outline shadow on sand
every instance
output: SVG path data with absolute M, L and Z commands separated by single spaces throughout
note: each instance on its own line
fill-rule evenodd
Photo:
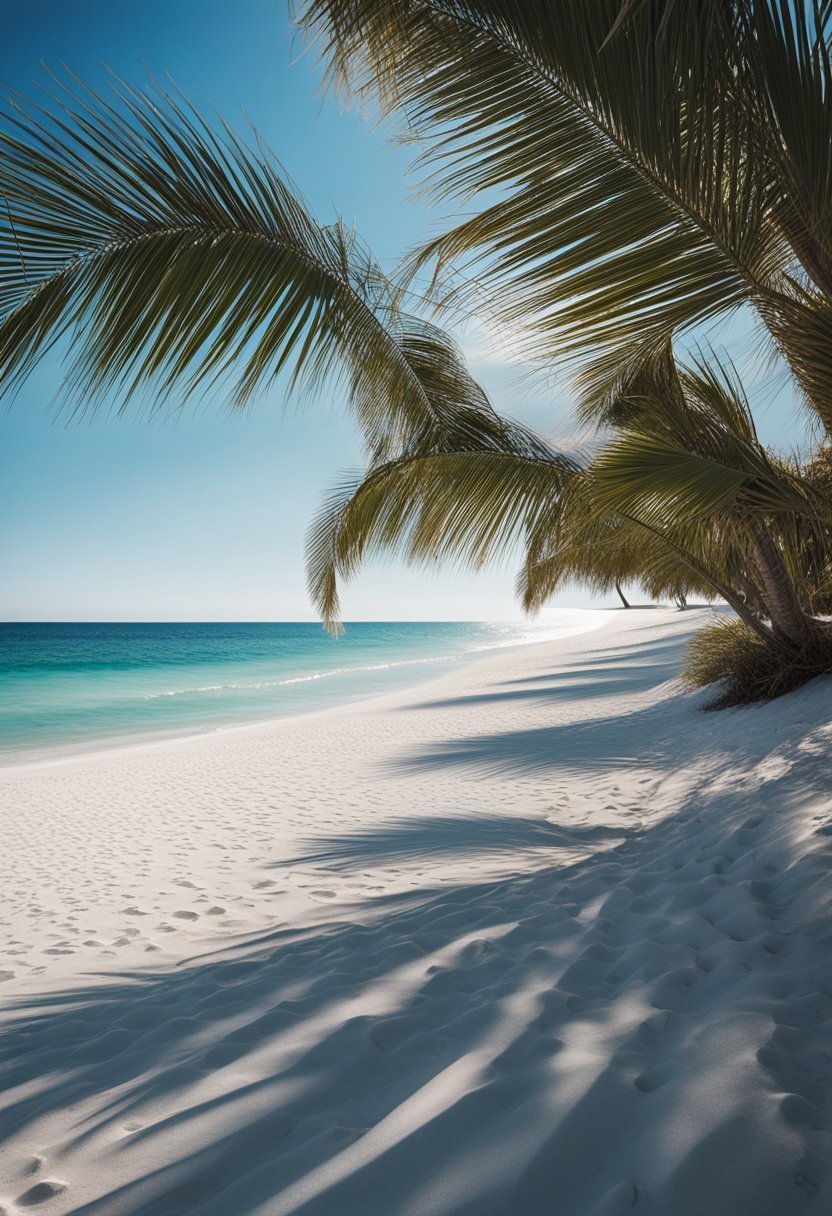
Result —
M 576 827 L 495 815 L 484 805 L 482 819 L 392 820 L 380 829 L 315 842 L 300 861 L 341 869 L 402 858 L 505 853 L 508 868 L 517 849 L 538 854 L 533 872 L 492 881 L 418 888 L 344 911 L 344 919 L 272 931 L 170 970 L 125 975 L 7 1010 L 0 1048 L 1 1136 L 36 1153 L 63 1111 L 53 1168 L 87 1152 L 104 1180 L 100 1197 L 74 1201 L 71 1188 L 56 1201 L 78 1216 L 281 1216 L 417 1216 L 612 1216 L 634 1208 L 662 1216 L 772 1216 L 830 1209 L 828 1094 L 820 1059 L 832 1059 L 832 955 L 832 912 L 828 896 L 829 836 L 807 852 L 807 821 L 828 794 L 828 759 L 804 749 L 805 723 L 784 721 L 772 775 L 754 775 L 776 707 L 758 709 L 759 732 L 749 730 L 742 711 L 697 719 L 697 735 L 683 727 L 694 712 L 690 699 L 674 694 L 616 717 L 470 739 L 400 759 L 402 770 L 466 766 L 473 774 L 582 772 L 647 763 L 669 781 L 695 756 L 708 755 L 697 782 L 682 782 L 673 809 L 641 830 Z M 674 675 L 673 649 L 657 646 L 628 663 L 620 648 L 580 664 L 581 676 L 635 696 Z M 540 677 L 540 697 L 567 696 L 569 676 Z M 574 864 L 553 864 L 552 849 L 593 849 Z M 493 696 L 529 696 L 528 681 Z

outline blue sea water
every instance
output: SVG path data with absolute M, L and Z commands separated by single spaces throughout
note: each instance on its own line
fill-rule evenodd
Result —
M 0 752 L 4 758 L 61 747 L 115 741 L 138 735 L 199 731 L 301 713 L 419 682 L 469 660 L 484 650 L 581 632 L 597 624 L 598 613 L 566 609 L 542 624 L 471 622 L 366 622 L 349 624 L 344 637 L 329 638 L 317 623 L 0 623 Z

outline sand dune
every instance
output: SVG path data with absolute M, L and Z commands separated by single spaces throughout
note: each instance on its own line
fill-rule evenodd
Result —
M 420 688 L 306 718 L 0 771 L 5 851 L 0 940 L 0 1207 L 7 1216 L 30 1210 L 56 1216 L 268 1216 L 773 1216 L 832 1211 L 832 773 L 829 681 L 772 704 L 708 715 L 675 682 L 682 642 L 702 612 L 623 611 L 596 633 L 497 654 Z

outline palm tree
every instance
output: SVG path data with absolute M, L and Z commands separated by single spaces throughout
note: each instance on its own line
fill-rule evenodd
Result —
M 633 578 L 660 592 L 693 591 L 727 600 L 750 634 L 764 646 L 780 685 L 782 670 L 789 669 L 795 682 L 832 668 L 832 626 L 810 610 L 828 585 L 832 540 L 832 501 L 818 484 L 820 473 L 774 457 L 758 440 L 749 406 L 731 369 L 711 359 L 678 369 L 668 346 L 648 371 L 644 368 L 608 412 L 617 420 L 616 433 L 592 458 L 568 459 L 522 428 L 508 425 L 497 444 L 466 436 L 464 443 L 416 445 L 372 464 L 364 477 L 340 486 L 310 530 L 308 587 L 326 623 L 337 629 L 339 579 L 349 579 L 369 554 L 396 552 L 413 564 L 452 561 L 472 570 L 523 545 L 526 559 L 517 584 L 526 609 L 538 609 L 567 578 L 576 578 L 606 590 L 619 577 Z
M 444 396 L 434 389 L 437 376 L 448 378 L 447 342 L 440 330 L 400 310 L 398 294 L 358 237 L 341 223 L 318 225 L 280 164 L 254 133 L 248 144 L 226 125 L 212 126 L 181 95 L 153 84 L 144 92 L 114 80 L 111 98 L 103 98 L 70 77 L 55 84 L 49 109 L 15 97 L 0 133 L 0 387 L 13 394 L 43 355 L 57 346 L 64 358 L 66 400 L 77 409 L 92 408 L 114 389 L 122 410 L 136 397 L 153 410 L 169 399 L 220 393 L 241 408 L 285 371 L 291 384 L 312 392 L 324 385 L 344 397 L 358 420 L 370 454 L 376 459 L 408 442 L 413 435 L 432 436 L 498 425 L 490 408 L 472 392 L 463 404 L 447 382 Z
M 735 379 L 705 360 L 677 369 L 671 349 L 675 336 L 739 306 L 751 306 L 823 426 L 832 427 L 832 198 L 832 73 L 828 55 L 830 7 L 777 0 L 706 0 L 694 6 L 648 0 L 308 0 L 301 19 L 326 54 L 331 79 L 403 110 L 431 168 L 429 186 L 442 197 L 488 195 L 479 209 L 413 255 L 408 273 L 431 269 L 433 302 L 482 300 L 523 338 L 525 352 L 546 362 L 577 363 L 583 415 L 615 433 L 593 460 L 575 461 L 495 413 L 442 330 L 401 310 L 402 298 L 360 240 L 340 223 L 319 226 L 267 147 L 199 116 L 181 95 L 155 85 L 143 92 L 117 82 L 106 100 L 79 84 L 58 82 L 45 108 L 16 99 L 0 136 L 0 379 L 12 391 L 56 342 L 66 350 L 68 396 L 84 408 L 115 388 L 121 402 L 224 392 L 242 406 L 283 372 L 308 391 L 328 383 L 343 393 L 365 437 L 369 471 L 340 489 L 317 522 L 310 548 L 311 586 L 327 620 L 337 620 L 337 583 L 374 547 L 397 547 L 414 561 L 450 558 L 477 565 L 518 539 L 527 547 L 523 594 L 531 607 L 568 575 L 603 580 L 629 568 L 650 587 L 704 588 L 727 599 L 751 633 L 783 661 L 824 670 L 829 664 L 828 627 L 816 614 L 830 579 L 826 482 L 764 452 Z M 596 540 L 614 528 L 627 543 L 613 563 Z M 576 545 L 594 534 L 596 553 L 581 566 Z
M 825 0 L 699 0 L 694 4 L 668 0 L 525 0 L 304 0 L 299 19 L 324 56 L 332 84 L 405 116 L 407 137 L 420 139 L 427 189 L 436 197 L 483 205 L 418 252 L 412 267 L 472 268 L 478 292 L 485 283 L 497 317 L 525 334 L 525 352 L 548 363 L 578 360 L 584 412 L 597 419 L 644 360 L 652 359 L 668 338 L 746 304 L 752 308 L 827 430 L 832 426 L 832 72 L 829 53 L 832 6 Z M 467 295 L 454 278 L 443 298 Z
M 668 348 L 647 378 L 644 371 L 617 403 L 618 434 L 590 459 L 569 460 L 523 429 L 507 425 L 497 444 L 470 438 L 450 446 L 418 445 L 376 463 L 362 478 L 339 487 L 309 532 L 309 590 L 327 624 L 337 630 L 338 580 L 350 578 L 368 554 L 398 552 L 410 563 L 456 562 L 472 570 L 522 544 L 526 558 L 517 584 L 525 609 L 536 610 L 567 578 L 583 580 L 599 591 L 614 583 L 615 575 L 630 576 L 657 593 L 696 591 L 708 598 L 723 597 L 740 618 L 741 631 L 707 630 L 691 656 L 690 680 L 697 685 L 731 677 L 720 704 L 773 696 L 832 668 L 832 626 L 805 607 L 826 601 L 832 557 L 832 501 L 823 482 L 829 476 L 825 460 L 804 469 L 772 456 L 759 441 L 748 404 L 732 371 L 713 360 L 677 368 Z
M 543 539 L 532 536 L 522 590 L 529 601 L 568 574 L 581 575 L 580 535 L 597 531 L 586 575 L 600 585 L 611 573 L 600 538 L 609 526 L 653 530 L 657 553 L 667 562 L 666 541 L 696 579 L 718 583 L 751 632 L 770 647 L 828 665 L 828 626 L 812 613 L 828 574 L 827 498 L 805 477 L 762 451 L 736 389 L 704 364 L 677 377 L 656 378 L 668 341 L 737 307 L 750 307 L 827 432 L 832 428 L 832 131 L 831 4 L 786 0 L 705 0 L 693 6 L 664 0 L 403 0 L 306 0 L 298 15 L 326 59 L 332 84 L 405 116 L 407 137 L 420 139 L 428 192 L 480 206 L 413 255 L 411 273 L 432 267 L 434 296 L 441 303 L 488 299 L 497 319 L 521 335 L 526 353 L 545 362 L 576 362 L 583 418 L 622 429 L 620 436 L 585 472 L 579 507 L 545 523 Z M 654 568 L 655 586 L 674 582 L 671 567 Z M 685 419 L 706 425 L 702 436 L 691 435 Z M 701 417 L 708 395 L 714 417 Z
M 657 551 L 650 534 L 631 520 L 596 509 L 587 493 L 573 495 L 568 504 L 564 501 L 551 527 L 540 529 L 540 535 L 527 547 L 524 563 L 517 580 L 518 597 L 527 612 L 536 612 L 553 596 L 569 584 L 577 584 L 596 594 L 609 594 L 614 591 L 625 609 L 631 608 L 621 585 L 637 585 L 653 600 L 673 599 L 682 607 L 691 593 L 707 599 L 716 598 L 713 589 L 693 572 L 677 554 L 666 548 Z

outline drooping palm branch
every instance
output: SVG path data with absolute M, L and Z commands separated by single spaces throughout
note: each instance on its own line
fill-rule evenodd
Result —
M 0 391 L 14 391 L 46 352 L 58 346 L 66 361 L 66 397 L 84 409 L 112 391 L 122 409 L 134 396 L 149 393 L 152 402 L 221 390 L 241 406 L 285 372 L 290 387 L 300 383 L 307 392 L 327 384 L 333 395 L 343 394 L 358 418 L 371 454 L 399 449 L 415 435 L 441 435 L 453 404 L 452 426 L 490 427 L 494 413 L 474 387 L 451 343 L 440 330 L 400 311 L 398 294 L 360 240 L 340 223 L 319 226 L 277 161 L 253 132 L 248 143 L 223 123 L 205 120 L 182 95 L 154 84 L 142 92 L 115 80 L 110 98 L 100 97 L 71 79 L 57 81 L 44 106 L 16 99 L 0 125 Z
M 653 382 L 644 371 L 615 411 L 622 420 L 618 435 L 591 460 L 569 459 L 523 429 L 509 425 L 496 443 L 414 448 L 337 488 L 313 527 L 308 547 L 311 596 L 331 628 L 337 626 L 339 580 L 349 579 L 369 554 L 395 552 L 412 564 L 449 561 L 474 569 L 522 544 L 526 557 L 518 588 L 527 608 L 536 609 L 570 577 L 599 588 L 628 577 L 654 587 L 688 587 L 724 597 L 747 624 L 772 644 L 796 645 L 808 629 L 827 630 L 800 606 L 808 602 L 806 580 L 782 558 L 795 529 L 830 553 L 832 507 L 799 469 L 773 457 L 759 444 L 747 404 L 728 368 L 702 360 L 677 371 L 667 348 L 653 362 Z
M 832 426 L 832 73 L 828 51 L 832 6 L 789 0 L 703 0 L 695 4 L 669 4 L 664 0 L 434 0 L 308 0 L 299 6 L 300 21 L 319 44 L 334 82 L 405 113 L 408 133 L 423 140 L 429 188 L 440 196 L 482 201 L 475 213 L 426 246 L 417 259 L 465 267 L 488 285 L 500 318 L 526 334 L 525 351 L 546 361 L 581 358 L 586 409 L 592 411 L 619 392 L 620 381 L 659 349 L 668 330 L 675 333 L 747 302 L 754 305 L 827 428 Z
M 339 632 L 339 581 L 349 580 L 370 555 L 397 552 L 415 566 L 446 562 L 475 570 L 501 554 L 506 555 L 536 529 L 542 517 L 552 514 L 566 485 L 581 472 L 577 460 L 553 450 L 547 443 L 518 424 L 502 421 L 500 428 L 474 435 L 470 429 L 451 439 L 416 441 L 394 458 L 374 463 L 364 476 L 349 477 L 334 489 L 310 528 L 307 545 L 308 586 L 313 602 L 330 632 Z

